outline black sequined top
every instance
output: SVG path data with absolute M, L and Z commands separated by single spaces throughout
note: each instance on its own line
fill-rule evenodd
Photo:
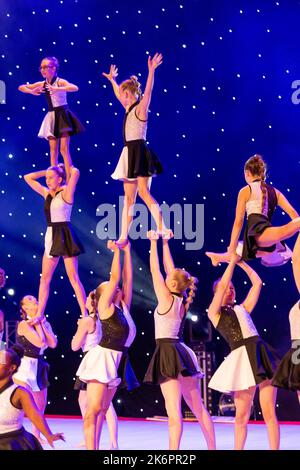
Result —
M 104 320 L 100 320 L 102 329 L 102 337 L 100 341 L 99 345 L 105 348 L 112 349 L 118 351 L 124 351 L 126 342 L 129 334 L 129 326 L 126 319 L 122 309 L 115 305 L 115 309 L 113 314 L 108 318 Z
M 217 330 L 225 340 L 228 344 L 231 350 L 235 349 L 247 338 L 257 338 L 258 334 L 254 324 L 249 314 L 243 307 L 238 305 L 234 307 L 227 305 L 221 307 L 221 313 L 219 321 L 216 327 Z M 235 308 L 237 311 L 236 313 Z
M 16 334 L 16 344 L 20 345 L 24 350 L 24 356 L 30 357 L 33 358 L 38 358 L 40 354 L 41 349 L 32 344 L 25 336 Z

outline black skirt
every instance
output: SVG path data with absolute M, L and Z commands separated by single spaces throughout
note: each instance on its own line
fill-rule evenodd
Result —
M 62 256 L 71 257 L 77 256 L 84 253 L 84 249 L 72 226 L 70 222 L 59 222 L 55 223 L 51 223 L 52 231 L 52 246 L 49 253 L 51 256 L 56 257 Z
M 253 341 L 254 338 L 248 338 L 245 340 L 243 342 L 246 348 L 250 363 L 253 374 L 257 385 L 263 382 L 263 381 L 272 379 L 276 369 L 279 363 L 279 358 L 275 350 L 270 345 L 266 343 L 259 337 L 255 337 L 255 340 Z
M 300 391 L 300 352 L 299 348 L 300 342 L 298 339 L 298 345 L 292 345 L 291 349 L 286 353 L 279 365 L 272 381 L 272 385 L 273 385 L 279 388 L 282 388 L 293 391 Z
M 163 172 L 163 168 L 158 158 L 154 152 L 149 148 L 144 140 L 134 140 L 125 143 L 125 145 L 128 149 L 128 173 L 127 178 L 136 178 L 140 176 L 147 177 L 154 176 Z
M 19 430 L 3 434 L 0 434 L 0 450 L 40 450 L 44 450 L 36 437 L 27 431 L 23 427 Z
M 156 340 L 156 348 L 152 357 L 144 378 L 144 383 L 155 384 L 160 384 L 169 379 L 177 379 L 179 375 L 186 376 L 203 375 L 195 366 L 194 362 L 189 354 L 187 350 L 179 340 L 165 338 L 167 339 L 160 339 Z
M 267 228 L 272 227 L 272 225 L 267 217 L 262 214 L 251 214 L 248 218 L 244 233 L 242 259 L 246 261 L 256 258 L 257 251 L 263 251 L 267 253 L 273 252 L 276 248 L 276 244 L 269 247 L 265 247 L 263 248 L 258 246 L 256 241 L 256 237 L 262 234 Z
M 37 374 L 37 384 L 41 391 L 42 390 L 49 387 L 50 384 L 48 379 L 50 366 L 48 362 L 46 362 L 40 355 L 38 359 Z
M 66 106 L 60 106 L 54 109 L 55 114 L 54 135 L 57 138 L 59 138 L 66 134 L 70 136 L 83 132 L 85 129 L 84 127 L 75 114 Z

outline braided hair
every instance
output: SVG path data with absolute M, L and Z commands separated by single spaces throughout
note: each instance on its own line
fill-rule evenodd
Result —
M 185 299 L 185 311 L 188 312 L 190 305 L 193 301 L 194 297 L 195 297 L 197 288 L 196 285 L 198 282 L 198 278 L 191 276 L 188 272 L 183 269 L 175 268 L 174 271 L 174 279 L 177 283 L 177 288 L 180 293 L 184 295 Z
M 244 170 L 250 172 L 252 176 L 257 176 L 259 177 L 261 181 L 262 201 L 262 208 L 261 206 L 262 213 L 264 213 L 265 207 L 267 200 L 267 194 L 268 194 L 266 181 L 267 171 L 267 166 L 261 155 L 257 154 L 256 154 L 249 159 L 248 159 L 245 165 Z

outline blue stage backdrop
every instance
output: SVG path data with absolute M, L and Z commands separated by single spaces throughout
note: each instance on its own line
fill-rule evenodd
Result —
M 17 90 L 19 84 L 40 80 L 38 68 L 43 56 L 56 56 L 61 64 L 59 75 L 79 86 L 79 92 L 68 95 L 70 105 L 85 125 L 87 132 L 71 139 L 72 158 L 81 173 L 73 214 L 74 224 L 87 251 L 80 258 L 80 275 L 87 292 L 109 276 L 111 254 L 106 248 L 106 241 L 97 238 L 97 207 L 104 203 L 119 204 L 118 198 L 123 192 L 122 184 L 110 178 L 122 148 L 122 123 L 124 110 L 114 97 L 110 84 L 102 75 L 113 63 L 118 65 L 120 81 L 135 73 L 144 85 L 147 77 L 147 57 L 158 51 L 164 53 L 163 65 L 157 70 L 149 120 L 148 141 L 164 164 L 164 173 L 152 182 L 152 192 L 161 204 L 204 204 L 204 248 L 187 251 L 185 238 L 171 242 L 176 264 L 199 278 L 199 290 L 191 310 L 204 324 L 213 281 L 222 274 L 223 268 L 212 268 L 204 250 L 225 250 L 229 240 L 238 190 L 244 185 L 243 168 L 245 160 L 255 153 L 261 153 L 269 164 L 269 181 L 281 190 L 299 210 L 299 130 L 300 106 L 292 102 L 293 82 L 300 79 L 299 44 L 300 4 L 296 1 L 247 1 L 155 0 L 151 2 L 110 0 L 0 0 L 0 74 L 2 95 L 6 86 L 6 103 L 0 104 L 0 264 L 7 273 L 7 285 L 1 292 L 1 306 L 8 320 L 18 319 L 18 302 L 24 294 L 38 294 L 45 227 L 42 198 L 29 189 L 22 177 L 27 172 L 47 168 L 50 159 L 47 142 L 36 137 L 46 109 L 46 98 L 22 94 Z M 61 261 L 53 279 L 47 313 L 59 340 L 57 350 L 44 353 L 52 366 L 47 412 L 53 414 L 79 414 L 76 394 L 73 390 L 74 377 L 81 355 L 71 352 L 70 341 L 76 329 L 79 309 Z M 289 346 L 288 312 L 299 297 L 293 281 L 291 264 L 271 270 L 253 262 L 264 281 L 262 296 L 252 316 L 261 335 L 282 354 Z M 137 327 L 137 336 L 132 349 L 132 362 L 141 381 L 154 347 L 153 313 L 155 301 L 149 270 L 148 240 L 133 240 L 134 272 L 134 294 L 132 311 Z M 141 417 L 165 414 L 162 397 L 158 388 L 144 386 L 132 395 L 124 394 L 115 397 L 116 410 L 120 415 Z M 280 419 L 300 419 L 295 394 L 280 393 L 278 401 L 278 411 Z M 236 272 L 235 280 L 240 302 L 250 286 L 243 274 Z M 210 348 L 216 352 L 217 361 L 221 361 L 226 351 L 223 343 L 215 333 Z M 274 222 L 281 225 L 288 221 L 288 216 L 277 209 Z

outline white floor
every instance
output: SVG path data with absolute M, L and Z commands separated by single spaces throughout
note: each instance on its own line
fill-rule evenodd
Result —
M 166 450 L 168 447 L 168 429 L 167 422 L 162 422 L 143 420 L 128 420 L 120 419 L 119 424 L 119 448 L 122 450 Z M 47 419 L 52 432 L 62 432 L 65 434 L 66 442 L 57 441 L 54 447 L 58 450 L 79 450 L 78 444 L 83 440 L 82 423 L 81 419 L 53 418 Z M 198 423 L 192 422 L 185 422 L 181 445 L 181 450 L 205 450 L 205 444 Z M 246 449 L 251 450 L 268 450 L 268 442 L 266 428 L 264 424 L 249 424 Z M 300 424 L 281 424 L 281 450 L 300 450 Z M 233 423 L 215 422 L 217 446 L 218 450 L 229 450 L 233 448 Z M 101 440 L 101 449 L 109 449 L 109 438 L 105 422 Z M 32 430 L 29 422 L 25 419 L 25 426 L 28 431 Z M 49 445 L 45 445 L 44 449 L 50 449 Z

